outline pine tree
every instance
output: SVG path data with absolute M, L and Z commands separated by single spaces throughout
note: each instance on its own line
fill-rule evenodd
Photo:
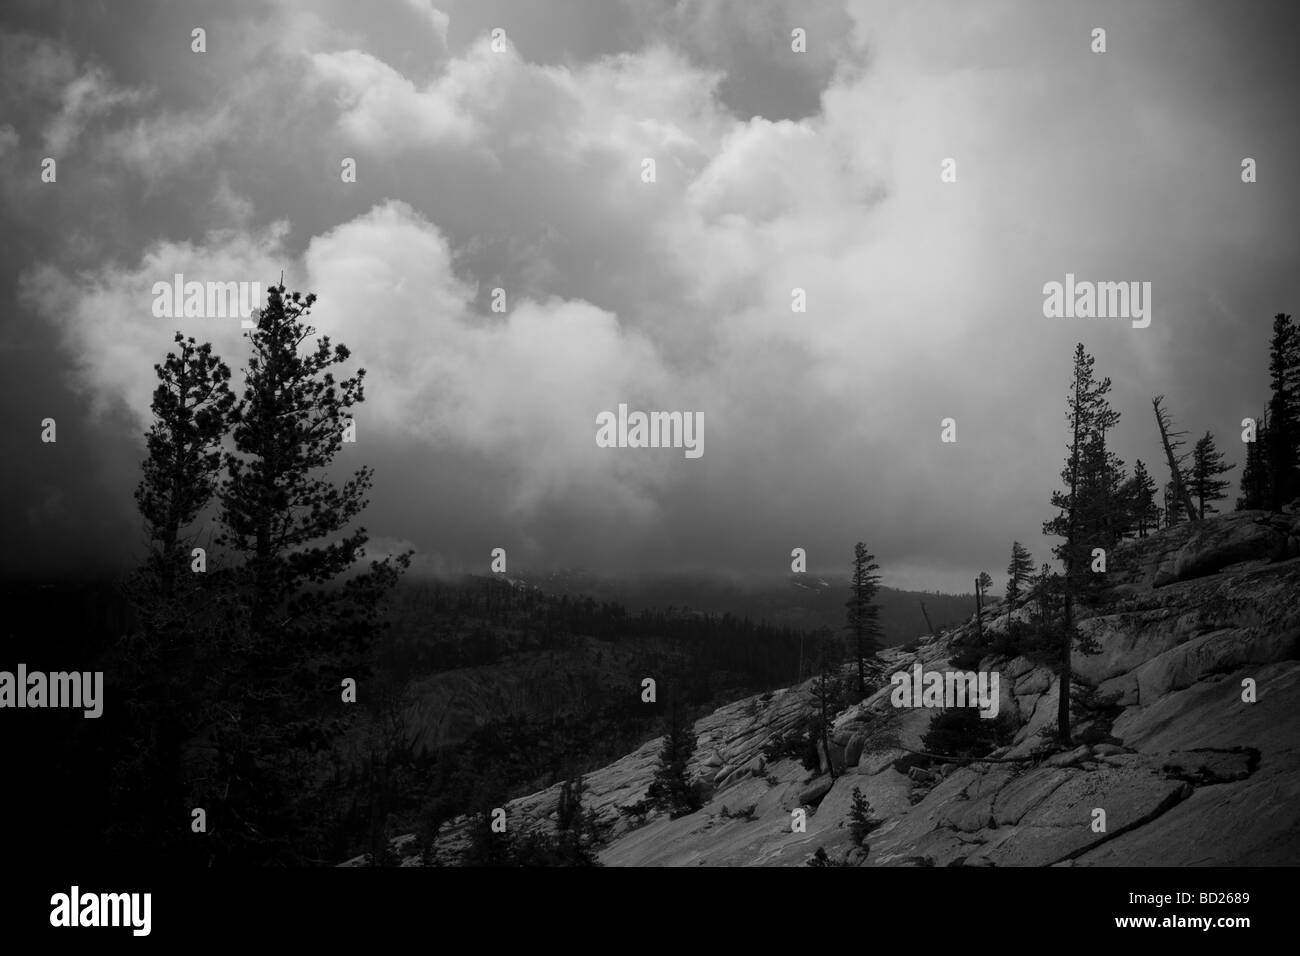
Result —
M 977 633 L 979 641 L 983 641 L 982 623 L 983 601 L 984 595 L 992 585 L 992 579 L 986 571 L 980 571 L 975 580 L 975 587 L 977 610 Z
M 1300 333 L 1290 315 L 1279 313 L 1274 318 L 1269 365 L 1271 396 L 1268 405 L 1268 439 L 1265 456 L 1269 475 L 1270 509 L 1279 510 L 1300 495 L 1300 407 Z
M 854 844 L 860 846 L 867 835 L 881 825 L 883 821 L 874 818 L 870 804 L 860 788 L 855 786 L 851 793 L 851 803 L 849 815 L 849 828 Z
M 1009 616 L 1014 605 L 1027 587 L 1034 570 L 1033 560 L 1029 551 L 1019 541 L 1013 541 L 1011 559 L 1007 569 L 1008 581 L 1006 591 L 1006 601 Z
M 1236 465 L 1226 465 L 1222 455 L 1215 446 L 1211 432 L 1207 433 L 1195 443 L 1193 454 L 1193 463 L 1190 475 L 1189 491 L 1197 503 L 1199 518 L 1205 519 L 1207 512 L 1214 515 L 1217 511 L 1212 502 L 1225 499 L 1230 482 L 1218 477 L 1233 469 Z
M 1133 477 L 1130 481 L 1130 502 L 1138 537 L 1146 538 L 1148 526 L 1158 526 L 1158 508 L 1156 502 L 1156 484 L 1143 462 L 1139 459 L 1135 461 Z
M 879 652 L 882 633 L 879 623 L 879 608 L 875 602 L 880 580 L 874 557 L 868 552 L 864 543 L 860 542 L 856 544 L 850 585 L 852 596 L 847 603 L 847 629 L 854 635 L 857 666 L 858 692 L 864 699 L 867 694 L 865 671 L 865 658 Z
M 1106 431 L 1114 422 L 1101 422 L 1086 440 L 1080 464 L 1080 487 L 1076 531 L 1081 543 L 1089 551 L 1100 546 L 1108 551 L 1127 533 L 1134 523 L 1130 500 L 1124 488 L 1128 480 L 1122 461 L 1106 445 Z
M 1267 412 L 1256 429 L 1255 440 L 1246 443 L 1246 457 L 1245 464 L 1241 477 L 1241 494 L 1236 503 L 1237 510 L 1256 510 L 1269 508 L 1271 501 L 1271 495 L 1269 487 L 1269 470 L 1266 459 L 1266 451 L 1268 443 Z
M 646 798 L 650 805 L 667 811 L 673 819 L 695 812 L 701 805 L 700 796 L 690 782 L 687 769 L 688 763 L 696 747 L 696 737 L 691 727 L 679 721 L 675 703 L 670 709 L 669 723 L 659 757 L 659 762 Z
M 1053 549 L 1065 568 L 1063 583 L 1064 597 L 1058 668 L 1059 698 L 1057 728 L 1058 740 L 1065 745 L 1070 742 L 1069 712 L 1071 677 L 1071 649 L 1075 640 L 1073 613 L 1074 600 L 1087 586 L 1084 576 L 1089 574 L 1091 543 L 1087 525 L 1095 513 L 1092 503 L 1083 497 L 1085 456 L 1099 436 L 1109 432 L 1119 420 L 1119 414 L 1111 409 L 1106 397 L 1112 387 L 1109 378 L 1097 379 L 1093 372 L 1094 360 L 1079 343 L 1074 353 L 1072 390 L 1067 399 L 1067 421 L 1071 433 L 1062 477 L 1066 490 L 1052 492 L 1051 503 L 1060 513 L 1044 524 L 1044 533 L 1063 537 L 1064 541 Z
M 212 500 L 220 475 L 220 445 L 235 415 L 229 368 L 214 355 L 210 344 L 201 345 L 177 332 L 174 341 L 179 348 L 153 367 L 159 382 L 152 398 L 153 422 L 146 436 L 147 452 L 135 498 L 150 544 L 145 564 L 128 578 L 124 590 L 141 626 L 127 633 L 118 646 L 112 668 L 119 681 L 123 727 L 113 739 L 118 746 L 109 788 L 112 823 L 107 837 L 110 844 L 129 848 L 134 859 L 143 860 L 156 853 L 174 863 L 193 848 L 153 823 L 186 811 L 183 750 L 196 728 L 192 715 L 196 670 L 202 665 L 198 652 L 209 629 L 216 625 L 202 600 L 209 574 L 191 573 L 189 547 L 198 539 L 189 529 Z
M 134 494 L 152 546 L 146 567 L 156 577 L 162 597 L 172 597 L 178 573 L 189 569 L 183 533 L 214 497 L 220 475 L 221 459 L 220 445 L 234 418 L 235 397 L 229 386 L 230 368 L 212 353 L 211 343 L 199 344 L 177 332 L 174 339 L 180 350 L 168 353 L 164 362 L 154 366 L 159 383 L 154 392 L 151 408 L 155 419 L 146 437 L 148 456 L 142 466 L 142 479 Z
M 1059 589 L 1059 581 L 1049 565 L 1045 561 L 1040 567 L 1034 581 L 1033 589 L 1037 604 L 1037 621 L 1041 624 L 1047 624 L 1051 619 L 1055 604 L 1056 593 Z
M 364 557 L 365 529 L 346 530 L 365 507 L 372 471 L 363 467 L 339 487 L 320 475 L 340 451 L 346 410 L 363 400 L 362 372 L 337 383 L 330 368 L 350 359 L 347 348 L 322 337 L 302 354 L 299 347 L 316 331 L 303 322 L 316 298 L 272 286 L 256 328 L 245 336 L 251 345 L 232 453 L 225 455 L 227 477 L 220 491 L 223 532 L 218 541 L 241 559 L 235 621 L 221 651 L 221 668 L 208 682 L 216 698 L 208 709 L 219 761 L 205 798 L 218 823 L 213 844 L 225 858 L 249 862 L 297 863 L 320 852 L 324 808 L 319 769 L 342 725 L 337 715 L 341 678 L 364 678 L 363 653 L 381 630 L 382 599 L 409 564 L 409 553 L 370 563 L 370 570 L 336 583 Z
M 471 818 L 469 846 L 461 860 L 461 866 L 474 867 L 506 867 L 515 864 L 516 850 L 510 829 L 500 832 L 493 830 L 491 814 L 485 810 L 477 813 Z

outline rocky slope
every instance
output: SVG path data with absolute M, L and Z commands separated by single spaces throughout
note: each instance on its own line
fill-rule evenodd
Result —
M 1013 743 L 989 755 L 1005 762 L 911 766 L 934 711 L 892 707 L 890 686 L 836 716 L 830 759 L 841 774 L 812 773 L 790 758 L 765 764 L 761 751 L 772 737 L 792 729 L 812 706 L 809 684 L 735 702 L 698 721 L 693 773 L 710 783 L 710 798 L 700 811 L 674 821 L 661 814 L 636 827 L 619 809 L 643 798 L 654 771 L 659 740 L 586 777 L 585 803 L 609 836 L 598 857 L 604 865 L 803 865 L 821 848 L 831 861 L 855 865 L 1300 865 L 1300 515 L 1239 512 L 1181 526 L 1124 546 L 1112 555 L 1108 598 L 1079 625 L 1100 646 L 1100 654 L 1074 656 L 1077 679 L 1115 704 L 1076 723 L 1075 738 L 1096 741 L 1060 752 L 1049 742 L 1058 707 L 1055 675 L 1026 659 L 986 657 L 978 668 L 1000 674 L 1001 708 L 1018 726 Z M 882 677 L 920 661 L 927 671 L 950 669 L 949 659 L 974 640 L 973 621 L 907 651 L 895 647 L 881 653 Z M 510 828 L 549 826 L 558 801 L 558 787 L 507 804 Z M 864 793 L 881 825 L 868 836 L 866 848 L 854 845 L 846 824 L 854 788 Z M 1024 607 L 997 610 L 983 622 L 986 636 L 1031 613 Z M 440 854 L 453 854 L 465 844 L 467 821 L 458 821 L 440 838 Z M 791 832 L 792 811 L 804 807 L 807 832 Z M 1255 702 L 1242 699 L 1247 681 L 1254 681 Z M 1104 831 L 1095 824 L 1098 809 L 1106 811 Z

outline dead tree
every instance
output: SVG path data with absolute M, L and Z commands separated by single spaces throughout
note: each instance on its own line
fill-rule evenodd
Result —
M 1179 456 L 1175 453 L 1184 444 L 1179 439 L 1187 434 L 1183 431 L 1173 432 L 1167 411 L 1160 406 L 1164 396 L 1154 396 L 1153 407 L 1160 432 L 1163 447 L 1171 474 L 1171 480 L 1174 486 L 1175 504 L 1185 512 L 1189 521 L 1198 521 L 1198 515 L 1190 494 L 1183 479 L 1182 463 L 1187 455 Z
M 928 632 L 931 636 L 934 636 L 935 632 L 932 624 L 930 620 L 923 600 L 919 601 L 921 610 L 927 626 Z

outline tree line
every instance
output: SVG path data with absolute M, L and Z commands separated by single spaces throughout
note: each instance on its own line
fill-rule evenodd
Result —
M 1129 477 L 1122 462 L 1106 444 L 1121 416 L 1109 404 L 1110 379 L 1096 376 L 1093 357 L 1077 344 L 1066 414 L 1069 435 L 1060 488 L 1051 493 L 1051 504 L 1057 513 L 1043 524 L 1043 533 L 1063 539 L 1053 550 L 1062 567 L 1059 577 L 1045 571 L 1039 580 L 1044 602 L 1056 593 L 1060 599 L 1059 637 L 1055 654 L 1059 686 L 1058 739 L 1070 743 L 1071 648 L 1087 653 L 1097 650 L 1075 630 L 1077 605 L 1098 600 L 1106 575 L 1097 573 L 1097 554 L 1108 555 L 1118 542 L 1129 536 L 1145 537 L 1145 519 L 1155 517 L 1154 481 L 1140 460 Z M 1265 422 L 1252 436 L 1249 422 L 1242 423 L 1250 440 L 1237 508 L 1281 509 L 1291 504 L 1300 492 L 1300 335 L 1290 315 L 1278 314 L 1274 319 L 1269 358 L 1270 397 Z M 1217 510 L 1213 504 L 1226 498 L 1227 481 L 1221 477 L 1236 466 L 1225 464 L 1208 431 L 1187 452 L 1182 431 L 1175 430 L 1161 395 L 1151 400 L 1157 432 L 1168 473 L 1165 494 L 1164 525 L 1200 521 Z M 1017 560 L 1014 545 L 1012 567 L 1017 578 L 1026 571 L 1027 562 Z

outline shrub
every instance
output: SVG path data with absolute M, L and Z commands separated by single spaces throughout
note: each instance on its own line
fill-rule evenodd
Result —
M 968 671 L 977 669 L 979 664 L 988 653 L 988 646 L 984 644 L 979 644 L 974 646 L 961 649 L 958 653 L 951 656 L 949 662 L 951 667 L 956 670 Z
M 648 801 L 643 798 L 631 804 L 626 805 L 619 808 L 619 812 L 631 819 L 634 824 L 639 825 L 644 824 L 651 807 Z
M 852 803 L 849 814 L 850 824 L 850 830 L 855 844 L 861 845 L 865 837 L 872 831 L 882 825 L 883 821 L 872 818 L 870 804 L 856 785 L 852 791 Z
M 1014 723 L 1006 713 L 991 719 L 982 718 L 975 707 L 957 707 L 940 711 L 932 718 L 927 732 L 922 739 L 922 745 L 925 750 L 942 755 L 958 757 L 981 757 L 1011 740 L 1015 731 Z
M 819 847 L 807 862 L 807 865 L 817 867 L 850 867 L 853 865 L 845 859 L 833 859 L 829 857 L 824 848 Z
M 741 820 L 752 821 L 756 819 L 756 804 L 751 804 L 732 812 L 724 804 L 721 810 L 720 816 L 724 819 L 737 819 Z
M 808 768 L 806 757 L 810 743 L 810 732 L 813 726 L 812 717 L 805 718 L 795 728 L 785 734 L 778 735 L 770 739 L 762 749 L 765 762 L 769 764 L 782 759 L 796 759 L 804 761 L 806 769 L 816 769 L 816 763 Z M 815 739 L 811 745 L 815 756 Z

